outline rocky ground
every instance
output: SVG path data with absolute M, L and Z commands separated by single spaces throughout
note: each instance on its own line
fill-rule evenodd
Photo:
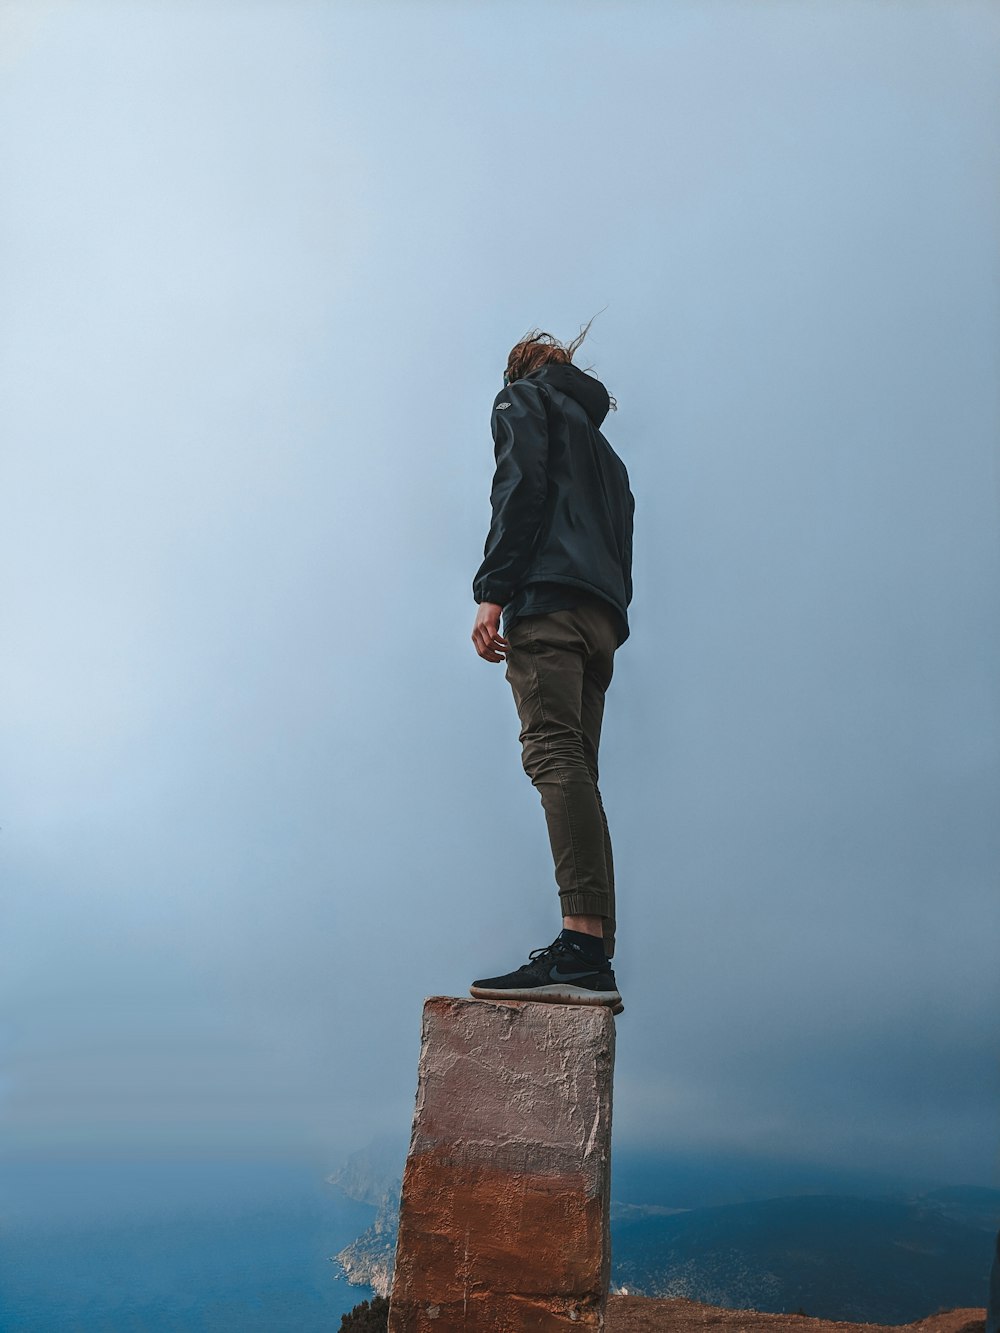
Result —
M 958 1309 L 934 1315 L 915 1323 L 891 1326 L 841 1322 L 796 1315 L 759 1313 L 721 1308 L 680 1299 L 656 1299 L 618 1295 L 608 1299 L 606 1327 L 607 1333 L 699 1333 L 703 1330 L 719 1330 L 723 1333 L 985 1333 L 985 1311 L 981 1309 Z

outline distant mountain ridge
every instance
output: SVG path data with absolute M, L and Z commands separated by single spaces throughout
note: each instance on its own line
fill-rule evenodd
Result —
M 993 1240 L 1000 1215 L 1000 1191 L 951 1189 L 931 1192 L 908 1199 L 864 1199 L 847 1196 L 802 1196 L 696 1209 L 667 1216 L 621 1217 L 613 1225 L 613 1278 L 619 1289 L 648 1296 L 689 1299 L 730 1308 L 780 1313 L 801 1310 L 824 1319 L 892 1324 L 911 1322 L 939 1309 L 985 1305 Z
M 350 1199 L 379 1208 L 386 1192 L 397 1186 L 401 1180 L 405 1150 L 401 1152 L 396 1141 L 384 1138 L 375 1140 L 349 1155 L 338 1169 L 326 1178 L 328 1183 L 338 1188 Z
M 395 1143 L 382 1139 L 351 1155 L 339 1169 L 327 1178 L 327 1182 L 339 1188 L 347 1197 L 375 1208 L 377 1212 L 372 1223 L 360 1236 L 333 1256 L 333 1261 L 350 1284 L 372 1287 L 378 1295 L 388 1296 L 391 1286 L 398 1226 L 401 1176 L 398 1170 L 399 1155 Z

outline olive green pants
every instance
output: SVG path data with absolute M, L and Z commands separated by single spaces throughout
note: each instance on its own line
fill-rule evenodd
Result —
M 545 814 L 563 915 L 598 915 L 604 919 L 605 951 L 611 958 L 615 941 L 615 902 L 612 846 L 598 784 L 598 754 L 606 691 L 612 678 L 617 635 L 613 610 L 596 597 L 585 596 L 576 608 L 521 618 L 510 628 L 506 670 L 521 723 L 522 765 L 539 793 Z

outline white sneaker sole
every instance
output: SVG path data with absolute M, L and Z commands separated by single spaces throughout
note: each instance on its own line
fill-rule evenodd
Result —
M 506 999 L 571 1004 L 580 1004 L 592 1007 L 610 1007 L 614 1015 L 623 1012 L 624 1006 L 618 991 L 598 992 L 554 984 L 541 987 L 498 989 L 470 986 L 470 994 L 476 998 L 493 999 Z

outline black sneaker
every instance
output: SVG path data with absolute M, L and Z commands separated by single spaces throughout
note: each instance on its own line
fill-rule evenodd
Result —
M 469 991 L 476 998 L 530 1000 L 535 1001 L 609 1006 L 615 1014 L 622 1013 L 624 1008 L 609 961 L 595 964 L 575 945 L 557 938 L 552 945 L 529 953 L 529 962 L 513 972 L 501 976 L 474 981 Z

